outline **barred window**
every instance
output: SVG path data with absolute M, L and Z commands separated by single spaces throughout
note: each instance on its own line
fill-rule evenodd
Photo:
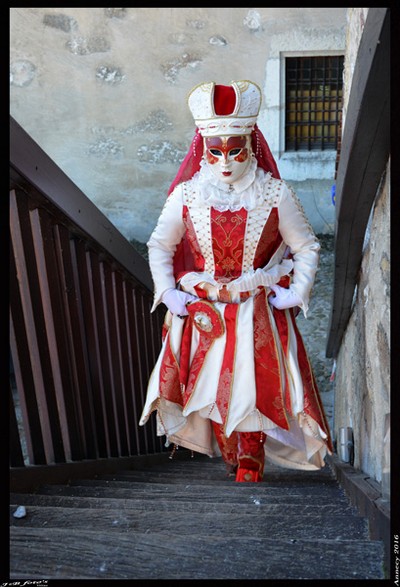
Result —
M 337 150 L 340 142 L 340 130 L 342 107 L 343 70 L 344 56 L 330 56 L 308 57 L 287 57 L 285 65 L 286 69 L 286 105 L 285 128 L 285 151 Z

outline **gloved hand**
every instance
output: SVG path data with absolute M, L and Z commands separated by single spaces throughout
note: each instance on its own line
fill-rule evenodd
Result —
M 198 299 L 198 298 L 188 293 L 172 288 L 165 291 L 162 297 L 162 302 L 165 304 L 172 314 L 176 314 L 180 316 L 185 316 L 189 314 L 185 305 Z
M 269 288 L 274 291 L 275 295 L 273 296 L 269 296 L 268 300 L 271 305 L 280 310 L 298 306 L 301 306 L 302 300 L 298 294 L 297 294 L 289 288 L 289 289 L 284 288 L 278 285 L 273 285 Z

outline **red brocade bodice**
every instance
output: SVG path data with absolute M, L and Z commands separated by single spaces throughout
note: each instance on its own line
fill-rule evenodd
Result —
M 211 234 L 215 268 L 214 277 L 221 278 L 231 279 L 240 276 L 241 272 L 243 257 L 243 253 L 247 213 L 243 208 L 237 212 L 219 212 L 211 208 Z
M 238 277 L 242 274 L 243 266 L 243 259 L 245 244 L 252 240 L 248 230 L 248 212 L 243 208 L 237 211 L 219 211 L 214 208 L 210 208 L 209 221 L 209 229 L 200 236 L 195 227 L 198 223 L 195 210 L 189 211 L 188 207 L 184 206 L 183 211 L 183 217 L 186 231 L 181 246 L 181 250 L 177 256 L 181 260 L 176 276 L 178 280 L 184 274 L 190 271 L 201 272 L 205 269 L 205 256 L 204 238 L 210 241 L 213 257 L 214 275 L 216 279 L 229 281 Z M 258 241 L 252 244 L 252 268 L 257 269 L 266 265 L 283 240 L 278 230 L 279 220 L 278 208 L 272 208 L 263 228 Z

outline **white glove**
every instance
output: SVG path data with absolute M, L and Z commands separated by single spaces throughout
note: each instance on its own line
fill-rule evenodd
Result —
M 280 310 L 302 305 L 302 300 L 299 295 L 290 289 L 284 288 L 278 285 L 273 285 L 269 288 L 275 292 L 275 296 L 269 296 L 268 300 L 271 305 Z
M 259 268 L 255 270 L 249 270 L 244 274 L 228 283 L 227 286 L 228 291 L 235 290 L 240 291 L 244 291 L 256 289 L 259 286 L 264 286 L 269 287 L 273 284 L 276 284 L 283 276 L 288 275 L 293 268 L 294 265 L 292 259 L 283 259 L 280 263 L 276 264 L 268 269 L 264 268 Z
M 188 293 L 173 288 L 165 291 L 162 297 L 162 302 L 165 304 L 172 314 L 176 314 L 180 316 L 185 316 L 189 314 L 185 305 L 198 299 L 198 298 Z

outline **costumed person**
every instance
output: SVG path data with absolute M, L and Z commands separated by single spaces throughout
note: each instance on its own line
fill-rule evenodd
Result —
M 139 424 L 144 425 L 156 410 L 157 434 L 166 436 L 167 442 L 214 457 L 221 456 L 237 482 L 258 482 L 262 480 L 266 460 L 284 467 L 311 470 L 323 467 L 325 454 L 332 453 L 331 437 L 316 383 L 296 321 L 300 309 L 306 315 L 319 258 L 320 245 L 293 190 L 281 178 L 267 143 L 257 124 L 262 95 L 259 87 L 251 81 L 236 81 L 224 86 L 209 82 L 198 85 L 189 93 L 188 104 L 197 128 L 189 151 L 178 171 L 156 226 L 148 242 L 149 261 L 155 288 L 153 310 L 162 302 L 167 306 L 162 335 L 162 348 L 148 384 L 146 400 Z

